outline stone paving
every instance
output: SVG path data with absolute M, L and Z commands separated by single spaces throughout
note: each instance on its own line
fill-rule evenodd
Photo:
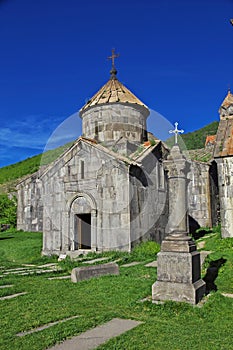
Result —
M 107 341 L 112 338 L 120 335 L 136 327 L 143 323 L 139 321 L 115 318 L 108 322 L 100 326 L 96 327 L 81 334 L 65 341 L 62 343 L 58 344 L 48 350 L 90 350 L 94 349 L 100 345 L 105 343 Z

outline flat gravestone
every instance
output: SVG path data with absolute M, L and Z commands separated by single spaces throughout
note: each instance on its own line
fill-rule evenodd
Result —
M 229 293 L 221 293 L 222 295 L 226 297 L 233 298 L 233 294 Z
M 130 267 L 135 266 L 141 263 L 142 262 L 135 262 L 137 261 L 133 262 L 122 265 L 122 267 Z
M 58 344 L 48 350 L 91 350 L 96 348 L 100 345 L 105 343 L 107 341 L 112 338 L 120 335 L 136 327 L 143 322 L 133 320 L 121 319 L 116 318 L 104 324 L 93 329 L 87 331 L 79 335 L 67 340 L 60 344 Z
M 0 285 L 0 289 L 9 288 L 14 286 L 12 285 L 2 285 L 1 287 Z
M 21 332 L 17 334 L 16 335 L 20 337 L 37 332 L 38 332 L 51 327 L 58 324 L 63 323 L 67 321 L 72 320 L 80 316 L 74 316 L 61 320 L 53 322 L 50 323 L 33 329 L 28 331 L 22 332 Z
M 83 261 L 84 264 L 91 264 L 102 261 L 110 259 L 108 257 L 104 257 L 102 258 L 98 258 L 91 260 L 87 261 Z
M 153 261 L 145 265 L 145 267 L 157 267 L 157 261 Z
M 11 295 L 10 295 L 3 297 L 0 298 L 0 300 L 5 300 L 14 298 L 20 296 L 27 294 L 27 292 L 22 292 L 20 293 L 15 294 Z
M 48 280 L 59 280 L 70 279 L 70 275 L 65 275 L 65 276 L 51 277 L 48 278 Z
M 87 280 L 94 277 L 98 277 L 111 274 L 112 275 L 119 275 L 119 266 L 115 263 L 105 263 L 107 264 L 102 264 L 91 266 L 74 268 L 72 271 L 71 276 L 71 281 L 75 283 L 79 281 L 86 280 Z

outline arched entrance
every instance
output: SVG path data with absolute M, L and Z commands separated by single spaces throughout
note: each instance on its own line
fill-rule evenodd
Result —
M 74 217 L 75 222 L 74 223 L 74 250 L 81 249 L 91 249 L 91 215 L 90 213 L 87 213 L 83 214 L 75 214 Z
M 74 197 L 71 202 L 70 207 L 70 232 L 71 246 L 71 250 L 96 250 L 96 207 L 95 203 L 93 199 L 90 195 L 80 193 L 80 194 Z

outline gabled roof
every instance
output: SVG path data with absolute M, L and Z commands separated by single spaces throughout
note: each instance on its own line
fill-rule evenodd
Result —
M 216 137 L 216 142 L 214 152 L 214 156 L 215 158 L 222 157 L 233 156 L 233 116 L 230 111 L 230 113 L 228 113 L 228 108 L 233 105 L 233 95 L 229 90 L 227 95 L 222 103 L 219 111 L 220 113 L 220 121 Z M 225 111 L 226 109 L 226 113 L 225 115 Z
M 61 155 L 52 163 L 47 167 L 41 175 L 40 178 L 44 177 L 47 173 L 58 165 L 59 161 L 61 164 L 61 166 L 65 165 L 66 161 L 72 158 L 73 152 L 72 152 L 79 143 L 83 142 L 87 144 L 108 155 L 117 161 L 124 164 L 127 168 L 128 167 L 132 165 L 136 166 L 141 167 L 141 162 L 143 159 L 145 157 L 153 150 L 160 145 L 161 145 L 161 141 L 158 140 L 154 145 L 142 145 L 143 149 L 140 152 L 140 154 L 132 154 L 132 157 L 127 157 L 115 152 L 108 148 L 95 141 L 95 140 L 83 137 L 79 137 L 72 146 Z
M 147 106 L 142 102 L 128 89 L 120 82 L 118 80 L 115 76 L 112 76 L 104 86 L 85 104 L 80 111 L 80 115 L 89 108 L 95 106 L 113 103 L 126 103 L 138 105 L 148 110 L 148 116 L 149 114 L 149 110 Z
M 221 105 L 221 107 L 226 108 L 224 109 L 228 108 L 232 103 L 233 105 L 233 94 L 229 91 L 231 90 L 229 90 L 227 95 Z
M 233 119 L 228 118 L 230 119 L 221 119 L 219 125 L 217 133 L 216 142 L 214 153 L 214 157 L 216 158 L 220 157 L 233 156 Z

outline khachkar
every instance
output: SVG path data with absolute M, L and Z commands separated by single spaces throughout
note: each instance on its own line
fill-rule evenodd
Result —
M 178 145 L 176 143 L 172 148 L 170 154 L 165 162 L 165 170 L 167 170 L 169 191 L 169 219 L 167 227 L 168 236 L 162 241 L 161 248 L 157 261 L 157 280 L 152 287 L 152 302 L 170 300 L 187 302 L 195 305 L 203 296 L 205 292 L 205 283 L 200 277 L 200 254 L 196 249 L 196 245 L 188 235 L 187 224 L 187 184 L 188 186 L 187 173 L 189 170 L 189 163 L 182 153 Z

